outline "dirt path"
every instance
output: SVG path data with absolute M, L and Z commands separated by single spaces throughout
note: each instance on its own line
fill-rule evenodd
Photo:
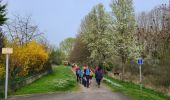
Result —
M 41 94 L 26 95 L 22 96 L 14 96 L 9 98 L 8 100 L 131 100 L 128 97 L 120 93 L 114 93 L 109 89 L 104 86 L 101 86 L 99 89 L 96 85 L 94 79 L 90 87 L 91 88 L 86 88 L 81 85 L 80 84 L 81 90 L 77 92 L 65 93 L 57 93 Z

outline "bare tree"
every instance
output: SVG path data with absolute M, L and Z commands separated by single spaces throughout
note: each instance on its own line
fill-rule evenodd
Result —
M 36 38 L 41 34 L 43 33 L 39 33 L 39 31 L 38 26 L 32 23 L 32 21 L 31 16 L 28 16 L 22 17 L 18 15 L 14 15 L 14 19 L 13 19 L 8 22 L 7 23 L 5 26 L 6 32 L 9 36 L 11 40 L 12 41 L 16 41 L 19 45 L 23 45 L 23 44 L 28 42 Z
M 170 62 L 169 63 L 170 57 L 170 5 L 163 4 L 161 5 L 156 7 L 150 11 L 148 12 L 142 12 L 142 13 L 138 15 L 137 20 L 136 20 L 138 25 L 137 32 L 138 38 L 138 42 L 143 44 L 144 46 L 144 52 L 145 56 L 147 59 L 143 69 L 144 76 L 149 79 L 150 78 L 145 76 L 151 75 L 153 77 L 158 77 L 154 79 L 151 79 L 152 83 L 155 84 L 165 86 L 169 86 L 170 80 L 168 76 L 169 76 L 169 72 L 170 70 L 169 66 Z M 147 64 L 147 68 L 146 66 Z
M 161 40 L 166 38 L 167 40 L 168 38 L 169 30 L 170 10 L 167 9 L 170 9 L 170 8 L 165 5 L 161 5 L 154 8 L 154 9 L 147 13 L 146 12 L 142 12 L 142 13 L 138 15 L 137 20 L 138 28 L 137 33 L 138 31 L 138 39 L 141 44 L 142 42 L 144 46 L 146 51 L 145 50 L 145 55 L 153 56 L 157 58 L 158 57 L 157 53 L 159 52 L 161 47 L 159 47 L 165 45 L 160 43 L 162 43 Z

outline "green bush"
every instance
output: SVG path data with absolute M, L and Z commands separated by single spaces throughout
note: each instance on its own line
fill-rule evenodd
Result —
M 53 50 L 50 55 L 49 58 L 49 59 L 52 64 L 61 65 L 63 61 L 65 58 L 65 53 L 60 50 L 61 49 L 55 49 L 57 50 Z
M 113 68 L 114 67 L 112 63 L 110 62 L 107 63 L 103 66 L 105 67 L 107 71 L 111 71 Z
M 4 82 L 5 83 L 4 79 L 0 79 L 0 99 L 4 97 L 4 89 L 5 91 L 4 84 L 5 86 Z

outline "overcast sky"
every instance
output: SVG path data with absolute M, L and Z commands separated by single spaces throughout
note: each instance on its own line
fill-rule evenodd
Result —
M 45 33 L 45 35 L 50 42 L 52 44 L 57 46 L 61 41 L 68 37 L 75 37 L 76 34 L 79 28 L 80 23 L 83 17 L 90 11 L 93 6 L 99 3 L 103 3 L 105 6 L 106 10 L 110 10 L 109 5 L 110 1 L 112 0 L 5 0 L 3 1 L 8 3 L 8 18 L 12 18 L 13 13 L 14 14 L 18 14 L 22 16 L 29 15 L 31 15 L 34 23 L 38 25 L 41 31 Z M 135 12 L 138 13 L 142 11 L 148 11 L 152 9 L 155 6 L 162 4 L 168 3 L 170 1 L 168 0 L 134 0 Z

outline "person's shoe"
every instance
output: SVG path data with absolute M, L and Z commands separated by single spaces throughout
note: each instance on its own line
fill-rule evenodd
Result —
M 98 85 L 98 88 L 100 88 L 100 85 Z

